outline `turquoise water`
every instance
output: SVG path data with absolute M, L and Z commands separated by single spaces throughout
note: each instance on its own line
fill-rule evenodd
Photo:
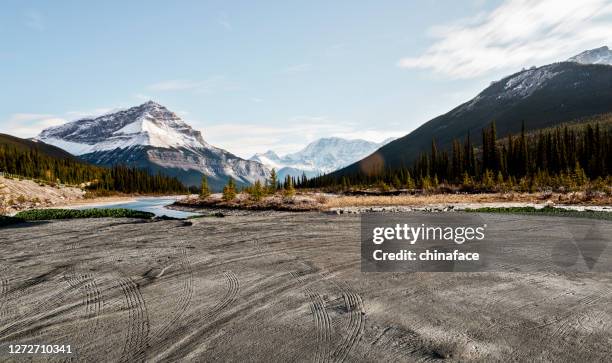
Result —
M 173 198 L 160 198 L 148 197 L 146 198 L 140 198 L 134 201 L 122 203 L 103 205 L 89 205 L 76 208 L 81 209 L 98 208 L 102 209 L 115 208 L 123 208 L 153 213 L 157 216 L 161 216 L 165 215 L 169 217 L 180 218 L 186 218 L 191 216 L 200 215 L 195 213 L 180 211 L 166 208 L 164 207 L 171 204 L 177 199 Z

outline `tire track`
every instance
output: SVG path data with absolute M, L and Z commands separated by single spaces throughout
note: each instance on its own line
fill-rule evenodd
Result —
M 234 303 L 241 289 L 239 280 L 235 274 L 231 271 L 224 271 L 223 275 L 225 279 L 226 291 L 223 297 L 211 308 L 203 316 L 197 316 L 197 319 L 206 322 L 211 321 L 203 329 L 192 332 L 186 337 L 173 345 L 161 355 L 154 358 L 154 361 L 177 361 L 189 353 L 188 347 L 199 342 L 203 332 L 215 324 L 215 320 L 219 320 L 221 315 L 227 307 Z M 189 322 L 185 322 L 185 326 L 193 326 L 197 321 L 192 318 Z
M 7 296 L 10 290 L 10 282 L 7 278 L 2 278 L 0 281 L 0 316 L 5 316 L 3 315 L 8 314 L 8 311 L 5 312 L 5 306 L 8 296 Z
M 75 289 L 69 286 L 68 290 L 62 289 L 57 289 L 52 295 L 33 302 L 31 309 L 25 313 L 14 314 L 12 322 L 5 325 L 0 331 L 0 341 L 4 341 L 7 337 L 22 334 L 44 318 L 46 319 L 56 317 L 61 312 L 70 310 L 74 307 L 64 305 Z M 20 284 L 15 284 L 15 286 L 7 286 L 6 295 L 13 294 L 11 302 L 16 303 L 27 298 L 29 289 L 37 287 L 45 282 L 51 281 L 51 278 L 58 274 L 62 267 L 54 269 L 48 273 L 32 278 L 27 279 Z
M 182 248 L 180 254 L 178 265 L 180 266 L 179 269 L 185 273 L 187 277 L 183 280 L 182 289 L 179 299 L 175 306 L 175 315 L 170 319 L 158 330 L 154 333 L 152 339 L 158 340 L 163 338 L 166 333 L 176 324 L 183 315 L 191 303 L 194 292 L 194 285 L 193 281 L 194 275 L 193 269 L 189 260 L 186 248 Z M 162 270 L 161 274 L 165 270 Z
M 317 363 L 331 362 L 332 324 L 325 301 L 319 293 L 307 286 L 307 282 L 305 276 L 309 276 L 318 275 L 318 271 L 310 265 L 301 261 L 299 262 L 307 268 L 303 270 L 289 272 L 291 277 L 300 283 L 303 287 L 304 294 L 309 300 L 309 304 L 312 315 L 316 333 L 317 343 L 314 360 Z
M 138 286 L 130 277 L 119 280 L 119 286 L 123 292 L 128 312 L 128 326 L 126 338 L 120 360 L 122 362 L 126 362 L 145 361 L 149 338 L 149 320 L 148 313 L 145 302 Z
M 225 271 L 224 276 L 226 280 L 226 284 L 227 290 L 225 296 L 208 312 L 204 315 L 206 319 L 214 319 L 218 315 L 228 306 L 233 303 L 237 296 L 240 290 L 240 286 L 239 281 L 236 275 L 231 271 Z
M 345 307 L 349 315 L 349 320 L 347 329 L 348 333 L 340 343 L 340 344 L 332 354 L 332 359 L 337 362 L 344 362 L 351 351 L 360 340 L 365 328 L 365 310 L 361 296 L 353 291 L 347 283 L 335 284 L 341 290 L 345 305 Z
M 310 300 L 310 306 L 314 321 L 317 334 L 317 349 L 315 353 L 315 362 L 319 363 L 322 362 L 330 362 L 330 354 L 329 350 L 331 339 L 332 330 L 331 327 L 331 320 L 327 311 L 325 301 L 318 293 L 314 292 L 308 288 L 305 288 L 305 294 Z
M 72 275 L 65 278 L 70 287 L 74 289 L 78 289 L 82 293 L 83 297 L 82 304 L 85 309 L 85 318 L 88 320 L 94 319 L 92 323 L 87 325 L 87 337 L 95 337 L 100 324 L 99 319 L 103 309 L 103 296 L 97 284 L 94 276 L 90 274 L 86 274 L 82 275 Z

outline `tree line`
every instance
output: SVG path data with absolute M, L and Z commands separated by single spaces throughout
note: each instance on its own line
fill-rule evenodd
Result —
M 238 192 L 242 192 L 247 194 L 251 200 L 258 201 L 267 196 L 274 196 L 280 191 L 284 197 L 292 197 L 295 193 L 294 183 L 296 179 L 288 175 L 285 178 L 283 182 L 280 182 L 277 174 L 275 168 L 272 168 L 270 175 L 267 179 L 262 182 L 261 180 L 257 180 L 251 185 L 244 187 L 239 191 L 234 180 L 232 177 L 229 177 L 227 183 L 224 187 L 222 193 L 222 199 L 226 201 L 231 201 L 235 199 Z M 211 193 L 208 183 L 207 176 L 203 174 L 199 194 L 200 198 L 204 199 L 209 197 Z
M 481 131 L 481 143 L 476 146 L 468 133 L 464 139 L 454 140 L 448 150 L 440 150 L 434 138 L 431 143 L 431 151 L 420 154 L 412 165 L 392 169 L 380 167 L 369 173 L 360 172 L 339 176 L 333 174 L 323 175 L 310 179 L 302 178 L 295 184 L 299 188 L 323 188 L 346 189 L 379 185 L 385 188 L 429 189 L 437 188 L 441 185 L 456 186 L 469 190 L 483 190 L 516 189 L 526 191 L 545 188 L 572 190 L 591 182 L 602 185 L 610 185 L 612 166 L 612 135 L 610 124 L 590 123 L 575 125 L 565 125 L 526 134 L 524 122 L 520 134 L 498 138 L 495 121 Z
M 9 145 L 0 145 L 0 171 L 53 184 L 62 184 L 79 185 L 84 184 L 88 189 L 98 191 L 113 191 L 127 193 L 186 193 L 187 189 L 177 178 L 165 176 L 161 174 L 151 175 L 147 170 L 118 165 L 111 168 L 107 168 L 90 165 L 75 159 L 51 157 L 34 149 L 23 150 Z

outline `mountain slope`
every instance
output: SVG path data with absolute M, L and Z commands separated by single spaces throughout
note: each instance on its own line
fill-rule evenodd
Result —
M 575 62 L 583 64 L 599 64 L 612 65 L 612 51 L 606 46 L 594 49 L 585 51 L 575 56 L 568 59 L 569 62 Z
M 19 150 L 36 150 L 51 157 L 75 160 L 78 160 L 73 155 L 58 147 L 51 145 L 45 143 L 37 140 L 32 140 L 24 139 L 5 134 L 0 133 L 0 145 L 4 145 L 9 147 L 13 147 Z
M 310 177 L 331 172 L 350 164 L 364 157 L 373 152 L 383 145 L 393 139 L 387 139 L 381 143 L 377 143 L 358 139 L 350 140 L 334 137 L 319 139 L 309 144 L 303 149 L 297 152 L 280 157 L 274 151 L 270 151 L 260 154 L 256 154 L 249 159 L 260 162 L 269 168 L 275 168 L 278 172 L 280 179 L 287 175 L 299 176 L 303 173 Z
M 200 132 L 192 128 L 174 113 L 154 102 L 150 101 L 141 105 L 98 117 L 79 120 L 45 130 L 36 138 L 64 149 L 91 163 L 106 166 L 122 164 L 148 169 L 152 172 L 161 172 L 167 175 L 178 177 L 185 185 L 199 185 L 202 174 L 207 175 L 211 188 L 219 190 L 229 177 L 234 178 L 239 185 L 248 184 L 267 177 L 268 171 L 259 163 L 242 159 L 224 150 L 215 147 L 205 142 Z
M 480 143 L 480 130 L 495 120 L 499 136 L 519 132 L 523 120 L 528 130 L 553 126 L 559 123 L 612 111 L 612 67 L 607 65 L 596 65 L 573 62 L 562 62 L 522 71 L 505 78 L 492 84 L 473 99 L 440 116 L 429 121 L 411 133 L 384 146 L 375 153 L 333 174 L 337 176 L 359 172 L 372 172 L 384 165 L 391 168 L 412 164 L 419 154 L 429 150 L 434 137 L 439 148 L 448 149 L 453 139 L 463 138 L 469 133 L 475 143 Z

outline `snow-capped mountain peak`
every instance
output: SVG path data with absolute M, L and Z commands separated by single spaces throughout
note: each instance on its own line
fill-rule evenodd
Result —
M 152 100 L 138 106 L 93 118 L 80 119 L 63 125 L 46 129 L 35 138 L 60 147 L 73 154 L 80 155 L 93 152 L 127 148 L 138 145 L 165 148 L 207 148 L 211 147 L 203 139 L 200 132 L 193 129 L 174 113 Z
M 612 65 L 612 51 L 606 46 L 601 47 L 585 51 L 579 54 L 568 59 L 569 62 L 574 62 L 582 64 L 599 64 Z
M 261 163 L 245 160 L 205 142 L 200 132 L 192 128 L 177 115 L 158 103 L 150 101 L 137 106 L 96 117 L 82 119 L 59 126 L 46 129 L 38 135 L 37 139 L 61 148 L 82 159 L 97 165 L 109 166 L 117 164 L 131 165 L 149 169 L 152 172 L 160 172 L 177 177 L 187 185 L 199 185 L 202 175 L 208 176 L 210 185 L 218 191 L 230 176 L 242 185 L 265 179 L 269 173 Z
M 256 154 L 249 159 L 263 164 L 269 168 L 275 168 L 279 172 L 279 176 L 289 175 L 298 176 L 305 172 L 309 176 L 313 176 L 330 172 L 336 170 L 364 157 L 372 153 L 385 144 L 392 140 L 392 138 L 387 139 L 382 143 L 378 143 L 359 139 L 349 140 L 337 137 L 329 137 L 316 140 L 310 143 L 304 148 L 297 152 L 285 155 L 281 157 L 272 151 Z

